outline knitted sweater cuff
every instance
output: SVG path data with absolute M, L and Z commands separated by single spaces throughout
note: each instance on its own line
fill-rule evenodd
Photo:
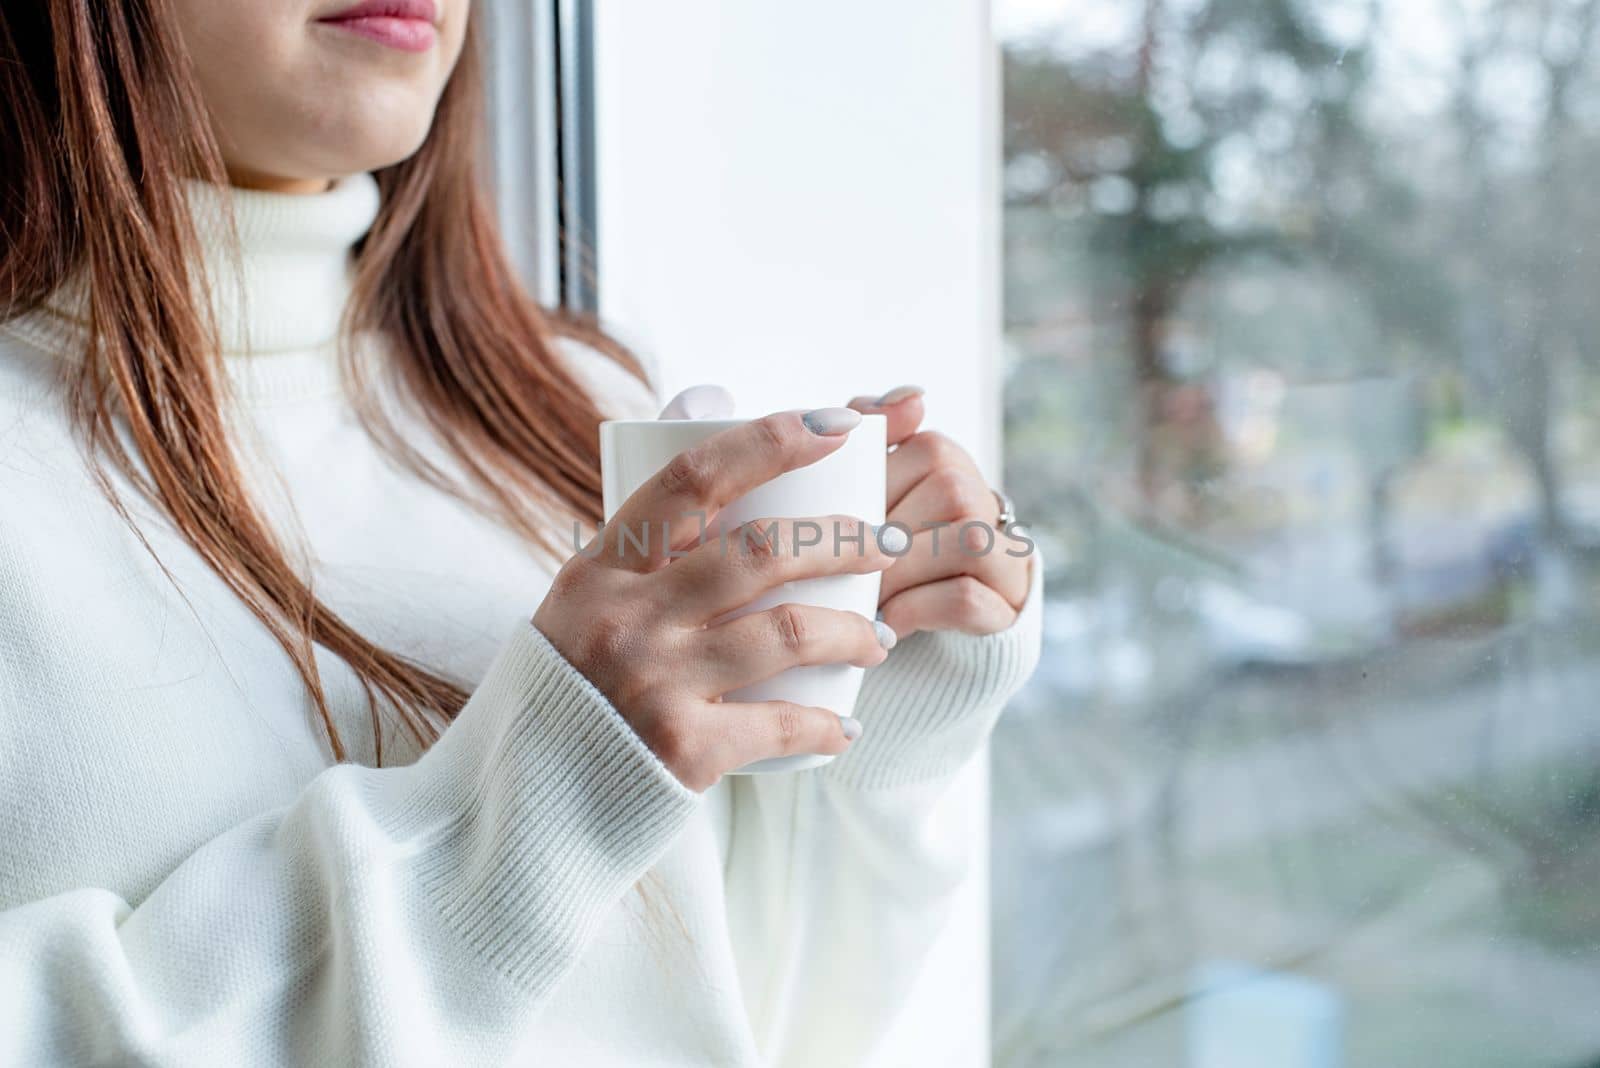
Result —
M 867 672 L 854 713 L 864 726 L 863 736 L 850 750 L 821 771 L 825 778 L 860 789 L 888 788 L 947 777 L 966 763 L 984 745 L 1007 700 L 1021 688 L 1037 666 L 1041 650 L 1044 563 L 1036 547 L 1031 557 L 1030 588 L 1018 618 L 1004 631 L 982 636 L 953 631 L 922 631 L 903 639 L 884 663 Z
M 530 622 L 519 624 L 456 720 L 395 788 L 394 805 L 384 806 L 390 835 L 415 850 L 416 878 L 428 908 L 505 975 L 527 989 L 535 988 L 584 942 L 596 917 L 651 868 L 692 815 L 699 799 L 655 756 L 599 690 L 574 668 Z

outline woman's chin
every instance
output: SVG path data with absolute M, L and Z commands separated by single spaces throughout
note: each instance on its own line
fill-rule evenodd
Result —
M 237 187 L 288 192 L 316 192 L 327 188 L 331 182 L 346 176 L 377 171 L 405 161 L 417 153 L 425 142 L 427 128 L 400 137 L 392 127 L 380 136 L 347 138 L 320 151 L 304 152 L 301 159 L 289 165 L 281 158 L 258 166 L 246 161 L 229 159 L 227 165 L 230 182 Z

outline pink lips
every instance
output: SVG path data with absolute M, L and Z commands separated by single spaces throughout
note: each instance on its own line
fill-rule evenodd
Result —
M 419 53 L 432 49 L 437 39 L 437 12 L 433 0 L 365 0 L 334 15 L 318 19 L 319 23 L 345 30 L 397 50 Z

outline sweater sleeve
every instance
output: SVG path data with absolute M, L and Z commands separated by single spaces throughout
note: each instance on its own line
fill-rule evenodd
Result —
M 910 1034 L 939 1031 L 948 1048 L 971 1047 L 975 1040 L 962 1032 L 976 1016 L 913 1003 L 912 996 L 933 944 L 948 930 L 953 902 L 982 873 L 983 813 L 955 783 L 987 739 L 1006 702 L 1030 675 L 1040 656 L 1043 564 L 1035 553 L 1028 597 L 1017 620 L 1004 632 L 981 637 L 951 632 L 923 632 L 909 637 L 867 675 L 856 710 L 865 733 L 850 751 L 816 772 L 742 777 L 733 781 L 735 811 L 728 869 L 730 926 L 752 1026 L 768 1063 L 778 1066 L 908 1064 L 889 1045 L 901 1019 L 911 1019 Z
M 415 1065 L 498 1063 L 582 947 L 596 921 L 664 852 L 699 800 L 647 749 L 601 693 L 569 665 L 529 622 L 514 630 L 460 715 L 416 764 L 394 768 L 335 765 L 314 778 L 290 805 L 238 824 L 197 849 L 136 905 L 89 885 L 0 911 L 0 1065 L 345 1063 Z
M 1030 572 L 1029 590 L 1017 619 L 1004 631 L 982 636 L 953 631 L 923 631 L 910 635 L 893 649 L 884 663 L 866 673 L 854 713 L 864 724 L 864 734 L 851 750 L 824 768 L 821 776 L 850 789 L 867 790 L 948 779 L 983 746 L 1008 701 L 1032 675 L 1041 655 L 1044 561 L 1036 546 L 1029 556 Z

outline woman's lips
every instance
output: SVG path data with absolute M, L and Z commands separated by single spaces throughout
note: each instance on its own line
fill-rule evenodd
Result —
M 367 0 L 338 13 L 318 20 L 322 24 L 345 30 L 386 46 L 407 52 L 420 53 L 431 49 L 437 41 L 436 10 L 431 0 Z

